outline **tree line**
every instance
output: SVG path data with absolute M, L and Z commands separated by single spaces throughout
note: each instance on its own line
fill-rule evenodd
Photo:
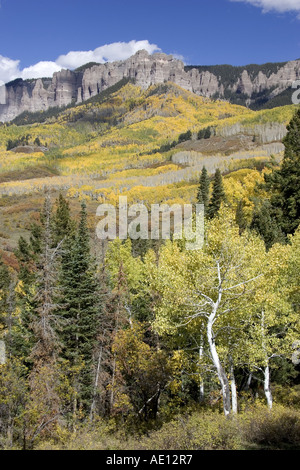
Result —
M 204 204 L 206 216 L 204 246 L 202 250 L 190 251 L 186 249 L 185 240 L 151 241 L 117 239 L 105 245 L 92 242 L 86 206 L 82 201 L 79 218 L 72 214 L 67 200 L 61 194 L 54 204 L 47 195 L 38 221 L 32 225 L 29 239 L 20 237 L 15 255 L 18 261 L 18 270 L 13 270 L 1 261 L 0 266 L 0 335 L 5 344 L 6 358 L 0 366 L 0 445 L 33 448 L 39 440 L 57 436 L 64 429 L 75 430 L 84 423 L 94 424 L 99 418 L 145 426 L 166 420 L 190 404 L 223 410 L 226 416 L 238 413 L 245 393 L 254 400 L 256 395 L 264 397 L 268 408 L 272 409 L 274 397 L 271 383 L 284 384 L 297 378 L 298 372 L 292 361 L 300 331 L 298 273 L 300 257 L 299 192 L 300 148 L 299 143 L 300 111 L 290 123 L 285 141 L 285 155 L 280 168 L 275 168 L 265 177 L 264 198 L 257 199 L 251 224 L 245 222 L 242 203 L 235 211 L 227 204 L 220 171 L 216 171 L 212 184 L 204 167 L 201 176 L 197 196 L 198 202 Z

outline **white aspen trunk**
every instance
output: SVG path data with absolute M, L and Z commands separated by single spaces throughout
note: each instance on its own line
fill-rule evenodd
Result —
M 199 375 L 199 401 L 201 404 L 204 400 L 204 382 L 200 374 Z M 203 356 L 203 341 L 202 334 L 200 339 L 199 354 L 199 362 L 200 364 Z
M 264 352 L 266 360 L 266 365 L 264 369 L 264 390 L 267 402 L 268 407 L 271 411 L 273 403 L 273 399 L 272 394 L 270 388 L 270 373 L 269 360 L 267 354 L 265 343 L 265 330 L 264 332 L 265 324 L 265 314 L 263 309 L 262 312 L 261 322 L 262 344 L 262 348 Z
M 232 362 L 231 361 L 230 368 L 230 376 L 231 394 L 232 408 L 232 412 L 235 414 L 237 414 L 238 410 L 237 401 L 237 394 L 236 383 L 235 379 L 234 370 Z
M 252 378 L 252 372 L 249 373 L 251 374 L 249 374 L 245 388 L 245 390 L 249 390 L 251 384 Z
M 215 316 L 215 307 L 213 314 L 209 317 L 207 325 L 207 336 L 210 349 L 211 356 L 215 367 L 216 367 L 218 378 L 220 382 L 222 391 L 223 401 L 223 407 L 225 416 L 229 415 L 231 411 L 230 390 L 229 383 L 225 372 L 221 364 L 218 353 L 216 349 L 215 343 L 212 330 L 213 320 Z
M 204 388 L 204 384 L 202 380 L 201 380 L 199 388 L 199 401 L 201 404 L 204 400 L 204 394 L 205 396 Z
M 102 354 L 102 346 L 101 346 L 98 360 L 97 369 L 94 387 L 93 398 L 91 407 L 90 412 L 90 419 L 92 422 L 94 413 L 96 397 L 98 384 L 99 376 L 101 366 Z
M 267 365 L 264 370 L 264 390 L 268 406 L 268 407 L 271 411 L 273 403 L 273 399 L 270 387 L 270 370 L 269 365 Z

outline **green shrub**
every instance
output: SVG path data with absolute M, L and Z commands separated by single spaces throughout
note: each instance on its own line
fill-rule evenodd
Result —
M 209 412 L 205 413 L 194 412 L 191 416 L 184 417 L 180 416 L 175 420 L 163 425 L 160 430 L 152 432 L 147 438 L 141 439 L 138 449 L 165 450 L 231 450 L 238 449 L 240 444 L 239 439 L 239 434 L 236 427 L 236 421 L 231 418 L 227 418 L 221 414 Z

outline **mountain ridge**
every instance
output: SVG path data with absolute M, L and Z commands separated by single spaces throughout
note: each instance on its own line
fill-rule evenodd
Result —
M 1 87 L 4 98 L 0 104 L 0 121 L 7 122 L 12 120 L 25 111 L 34 112 L 46 110 L 52 107 L 62 107 L 78 103 L 84 102 L 125 78 L 132 79 L 142 88 L 146 89 L 151 85 L 171 81 L 185 89 L 198 95 L 215 99 L 224 99 L 234 104 L 238 104 L 255 109 L 259 109 L 263 107 L 276 98 L 275 105 L 291 103 L 291 95 L 287 90 L 291 89 L 292 83 L 300 77 L 300 60 L 278 63 L 269 63 L 260 65 L 252 64 L 245 66 L 231 66 L 226 64 L 218 66 L 185 66 L 183 62 L 170 55 L 162 53 L 156 53 L 149 55 L 147 51 L 142 50 L 124 61 L 109 62 L 102 64 L 87 64 L 74 71 L 64 69 L 59 72 L 54 73 L 52 78 L 35 79 L 27 80 L 17 79 Z M 282 96 L 282 102 L 277 98 Z

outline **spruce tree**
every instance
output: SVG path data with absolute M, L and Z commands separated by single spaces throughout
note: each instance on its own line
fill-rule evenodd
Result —
M 18 261 L 19 267 L 19 278 L 22 282 L 25 289 L 34 281 L 35 277 L 35 266 L 33 253 L 31 249 L 30 243 L 28 243 L 26 239 L 22 236 L 18 239 L 18 246 L 15 251 L 15 255 Z
M 277 223 L 275 218 L 272 215 L 272 207 L 269 201 L 264 201 L 260 208 L 256 208 L 253 213 L 252 221 L 250 225 L 250 229 L 255 231 L 264 239 L 265 244 L 268 251 L 274 243 L 279 242 L 277 243 L 284 242 L 284 235 Z
M 200 178 L 198 190 L 197 195 L 197 203 L 205 205 L 204 206 L 205 213 L 207 211 L 209 200 L 209 196 L 210 182 L 207 170 L 206 169 L 204 165 L 203 167 Z
M 213 187 L 212 194 L 208 207 L 207 213 L 209 218 L 212 218 L 216 216 L 219 211 L 222 202 L 224 202 L 226 198 L 224 189 L 223 184 L 222 176 L 220 171 L 221 170 L 217 169 L 214 176 L 213 183 Z
M 61 262 L 60 288 L 61 286 L 60 312 L 62 319 L 62 327 L 60 336 L 63 358 L 69 361 L 72 367 L 82 367 L 75 386 L 78 394 L 79 401 L 86 409 L 90 406 L 93 390 L 93 354 L 95 347 L 98 330 L 98 302 L 95 266 L 90 251 L 86 209 L 85 204 L 82 203 L 79 226 L 77 232 L 69 234 L 64 244 Z
M 70 208 L 68 203 L 61 193 L 60 194 L 56 202 L 57 206 L 56 211 L 53 217 L 53 242 L 54 246 L 56 246 L 75 229 L 74 224 L 71 218 Z
M 266 185 L 267 189 L 271 192 L 271 199 L 272 213 L 279 227 L 285 235 L 294 233 L 300 223 L 300 132 L 300 109 L 298 109 L 291 121 L 287 127 L 288 132 L 283 141 L 285 148 L 284 157 L 280 169 L 274 170 L 270 175 L 265 175 Z

